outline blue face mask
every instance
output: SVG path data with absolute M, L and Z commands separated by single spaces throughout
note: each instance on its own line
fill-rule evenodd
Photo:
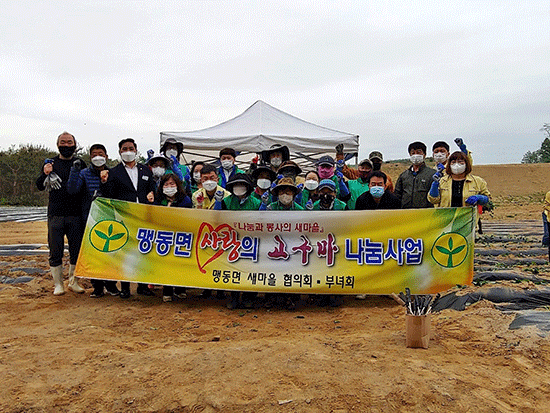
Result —
M 384 193 L 384 187 L 380 186 L 373 186 L 369 188 L 369 191 L 374 198 L 381 198 Z

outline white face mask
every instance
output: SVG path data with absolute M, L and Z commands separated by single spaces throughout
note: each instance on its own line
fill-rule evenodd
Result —
M 170 149 L 165 151 L 165 156 L 170 159 L 171 157 L 172 156 L 178 157 L 178 153 L 177 150 L 173 149 Z
M 121 158 L 124 162 L 128 162 L 129 163 L 134 161 L 136 157 L 136 152 L 130 151 L 126 151 L 128 152 L 122 152 L 121 154 Z
M 268 179 L 258 179 L 257 182 L 257 186 L 261 189 L 268 189 L 271 185 L 271 181 Z
M 102 156 L 96 156 L 91 159 L 91 162 L 94 166 L 99 167 L 103 166 L 106 162 L 106 158 Z
M 275 157 L 270 160 L 270 163 L 273 167 L 278 168 L 282 163 L 282 158 L 278 157 Z
M 424 156 L 420 154 L 414 154 L 410 156 L 410 160 L 413 165 L 419 165 L 423 163 L 424 161 Z
M 466 165 L 464 164 L 454 163 L 452 164 L 451 165 L 451 170 L 454 175 L 459 175 L 464 173 L 466 169 Z
M 175 195 L 177 192 L 177 187 L 170 186 L 166 186 L 164 187 L 163 188 L 163 192 L 166 196 L 170 197 Z
M 152 170 L 153 175 L 158 178 L 163 176 L 166 173 L 165 168 L 161 167 L 153 167 Z
M 439 153 L 435 153 L 433 157 L 435 162 L 440 163 L 445 163 L 445 162 L 447 158 L 446 154 L 442 152 L 437 152 Z
M 243 185 L 236 185 L 233 187 L 233 191 L 234 195 L 238 196 L 242 196 L 246 194 L 247 191 L 247 187 Z
M 304 184 L 304 185 L 309 191 L 313 191 L 314 190 L 318 187 L 319 183 L 318 181 L 314 180 L 306 180 Z
M 281 194 L 278 198 L 280 202 L 284 205 L 288 205 L 292 203 L 293 201 L 293 196 L 288 194 Z
M 193 174 L 193 178 L 197 183 L 200 182 L 200 172 L 194 172 Z
M 233 161 L 231 160 L 222 160 L 221 162 L 222 168 L 228 170 L 232 169 L 233 165 Z
M 217 182 L 212 180 L 209 180 L 204 182 L 203 181 L 202 185 L 205 190 L 210 192 L 217 188 Z

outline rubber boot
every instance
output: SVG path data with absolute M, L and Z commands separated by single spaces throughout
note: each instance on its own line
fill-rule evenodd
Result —
M 55 286 L 53 294 L 56 295 L 63 295 L 65 292 L 63 282 L 63 276 L 62 272 L 63 270 L 62 265 L 58 265 L 60 266 L 50 267 L 50 268 L 54 282 L 54 286 Z
M 79 285 L 77 280 L 74 275 L 75 269 L 75 265 L 70 264 L 69 269 L 69 279 L 68 288 L 72 290 L 73 292 L 78 293 L 80 294 L 85 292 L 85 289 L 83 288 Z

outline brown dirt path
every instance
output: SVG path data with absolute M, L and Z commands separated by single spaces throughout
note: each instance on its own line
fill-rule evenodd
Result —
M 498 311 L 490 302 L 482 301 L 461 312 L 446 310 L 433 315 L 430 349 L 406 349 L 404 309 L 387 297 L 371 297 L 362 302 L 348 297 L 341 308 L 320 308 L 301 302 L 295 312 L 275 309 L 227 310 L 223 302 L 213 299 L 203 300 L 193 291 L 188 299 L 163 304 L 159 297 L 147 298 L 133 295 L 128 301 L 108 296 L 96 299 L 71 293 L 58 297 L 51 295 L 52 283 L 47 272 L 28 284 L 0 285 L 0 378 L 0 412 L 7 412 L 345 412 L 550 412 L 550 338 L 534 327 L 508 330 L 514 314 Z M 500 194 L 492 189 L 498 207 L 494 215 L 483 218 L 494 223 L 514 223 L 518 219 L 540 220 L 540 195 L 518 194 Z M 43 223 L 0 224 L 4 243 L 46 243 L 46 231 Z M 14 267 L 33 266 L 47 270 L 47 256 L 1 256 L 0 275 L 26 275 L 9 271 Z M 522 249 L 534 247 L 537 239 L 520 240 L 501 246 Z M 538 275 L 548 277 L 549 266 L 537 266 Z M 530 284 L 515 284 L 516 288 L 537 288 Z

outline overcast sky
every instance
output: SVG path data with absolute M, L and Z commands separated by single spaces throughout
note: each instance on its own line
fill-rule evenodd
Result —
M 454 146 L 453 139 L 461 135 L 473 152 L 475 164 L 519 163 L 525 151 L 538 149 L 545 136 L 539 129 L 550 120 L 550 1 L 358 1 L 188 1 L 0 1 L 0 149 L 27 142 L 55 148 L 55 137 L 65 130 L 74 134 L 81 145 L 104 142 L 112 158 L 117 156 L 117 141 L 124 137 L 135 137 L 141 149 L 159 148 L 159 131 L 187 131 L 209 127 L 238 115 L 259 99 L 295 116 L 326 127 L 360 135 L 360 157 L 380 149 L 387 159 L 405 158 L 408 143 L 419 139 L 430 147 L 436 140 L 445 140 Z

